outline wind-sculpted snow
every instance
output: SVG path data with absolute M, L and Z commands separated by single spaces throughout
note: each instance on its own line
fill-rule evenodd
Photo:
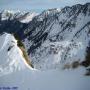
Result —
M 1 35 L 0 36 L 0 76 L 11 73 L 17 71 L 24 69 L 26 66 L 24 62 L 22 61 L 25 61 L 22 55 L 22 53 L 18 46 L 17 47 L 17 42 L 14 38 L 13 35 L 12 35 L 5 33 Z

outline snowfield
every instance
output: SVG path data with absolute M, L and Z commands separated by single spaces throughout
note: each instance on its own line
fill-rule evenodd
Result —
M 80 67 L 80 68 L 73 70 L 55 70 L 45 71 L 31 70 L 27 68 L 23 70 L 16 72 L 14 72 L 5 76 L 0 77 L 0 86 L 5 87 L 10 87 L 10 88 L 14 87 L 18 88 L 15 90 L 90 90 L 90 77 L 84 76 L 84 72 L 85 72 L 84 68 Z M 13 90 L 12 88 L 11 90 Z

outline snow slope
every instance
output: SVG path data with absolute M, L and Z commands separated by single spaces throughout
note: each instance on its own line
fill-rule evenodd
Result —
M 20 72 L 15 72 L 5 76 L 0 77 L 0 87 L 3 88 L 10 88 L 12 90 L 14 89 L 11 88 L 16 88 L 15 90 L 90 90 L 90 77 L 84 76 L 84 72 L 85 72 L 84 68 L 80 67 L 82 68 L 80 68 L 73 70 L 55 70 L 45 71 L 31 70 L 27 68 L 24 70 L 18 71 Z
M 21 70 L 25 68 L 26 66 L 24 62 L 22 62 L 26 60 L 24 59 L 21 51 L 17 45 L 17 42 L 13 36 L 13 35 L 5 33 L 1 35 L 0 36 L 0 76 L 13 72 Z

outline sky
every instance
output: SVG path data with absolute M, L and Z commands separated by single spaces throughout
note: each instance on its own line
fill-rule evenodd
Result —
M 35 11 L 40 12 L 46 9 L 57 8 L 62 8 L 66 6 L 71 6 L 75 4 L 83 4 L 89 2 L 90 2 L 90 0 L 0 0 L 0 10 L 8 9 L 11 10 L 18 10 L 16 9 L 21 10 L 31 10 Z

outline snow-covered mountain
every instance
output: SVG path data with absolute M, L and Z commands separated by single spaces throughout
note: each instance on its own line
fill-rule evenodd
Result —
M 30 67 L 28 65 L 25 61 L 22 51 L 20 49 L 17 44 L 18 44 L 17 40 L 15 39 L 13 35 L 6 33 L 2 33 L 4 34 L 0 34 L 0 89 L 8 89 L 15 90 L 13 89 L 24 90 L 68 90 L 89 90 L 90 88 L 90 84 L 89 86 L 90 80 L 90 78 L 89 77 L 85 77 L 84 75 L 86 71 L 85 72 L 85 68 L 81 67 L 77 68 L 79 69 L 61 70 L 63 69 L 56 70 L 44 71 L 44 72 L 37 70 L 33 69 Z M 68 82 L 69 80 L 69 84 Z
M 7 11 L 2 13 L 1 11 L 0 16 L 0 89 L 21 90 L 90 90 L 90 38 L 90 3 L 86 3 L 88 4 L 82 5 L 78 4 L 71 7 L 66 7 L 62 9 L 51 9 L 44 11 L 40 14 L 33 17 L 33 14 L 26 13 L 26 14 L 21 15 L 21 12 L 15 16 L 15 12 Z M 30 63 L 29 61 L 23 45 L 24 44 L 30 58 Z M 31 65 L 33 65 L 35 69 L 31 68 L 30 64 Z M 45 71 L 40 71 L 43 70 Z
M 46 69 L 60 68 L 61 66 L 69 64 L 70 65 L 75 62 L 81 63 L 85 60 L 86 52 L 87 47 L 89 47 L 90 35 L 90 3 L 86 3 L 88 4 L 82 5 L 78 4 L 71 7 L 66 7 L 60 10 L 56 9 L 50 9 L 43 12 L 39 15 L 34 18 L 29 24 L 28 26 L 24 31 L 25 39 L 24 37 L 23 41 L 29 54 L 33 64 L 35 68 L 47 70 Z
M 39 14 L 35 13 L 36 12 L 26 12 L 24 11 L 22 12 L 18 10 L 17 11 L 11 10 L 3 10 L 0 15 L 1 21 L 6 20 L 11 20 L 16 19 L 21 22 L 23 23 L 27 23 L 31 21 L 33 18 L 34 17 Z
M 31 19 L 30 17 L 30 22 L 22 23 L 23 22 L 25 18 L 22 20 L 19 18 L 14 17 L 13 19 L 1 20 L 0 21 L 0 33 L 4 31 L 5 32 L 13 33 L 17 34 L 24 44 L 29 56 L 30 56 L 31 62 L 34 66 L 36 68 L 42 70 L 59 68 L 64 66 L 69 67 L 74 67 L 71 65 L 76 64 L 81 65 L 84 61 L 84 64 L 86 67 L 85 63 L 87 52 L 87 47 L 90 47 L 90 7 L 90 3 L 83 4 L 85 5 L 78 4 L 71 7 L 68 6 L 62 9 L 51 9 L 43 11 L 41 14 L 37 15 Z M 26 16 L 25 17 L 29 14 L 27 13 L 22 16 Z M 88 66 L 90 65 L 89 61 L 88 64 L 89 62 Z M 0 14 L 1 16 L 3 15 L 1 14 Z
M 19 47 L 17 45 L 17 41 L 14 37 L 13 35 L 5 33 L 4 33 L 0 35 L 0 76 L 9 74 L 10 73 L 22 70 L 24 70 L 26 67 L 27 66 L 29 65 L 27 64 L 25 59 L 23 55 L 23 53 Z
M 19 47 L 16 45 L 18 44 L 13 35 L 6 33 L 2 33 L 4 34 L 0 34 L 0 89 L 3 90 L 7 89 L 16 90 L 14 89 L 21 90 L 68 90 L 89 90 L 90 88 L 90 77 L 87 77 L 83 75 L 87 72 L 86 71 L 84 67 L 80 67 L 76 69 L 72 70 L 74 69 L 64 70 L 60 69 L 47 71 L 41 71 L 33 69 L 27 65 L 23 56 L 23 54 Z M 69 80 L 69 84 L 68 82 Z

